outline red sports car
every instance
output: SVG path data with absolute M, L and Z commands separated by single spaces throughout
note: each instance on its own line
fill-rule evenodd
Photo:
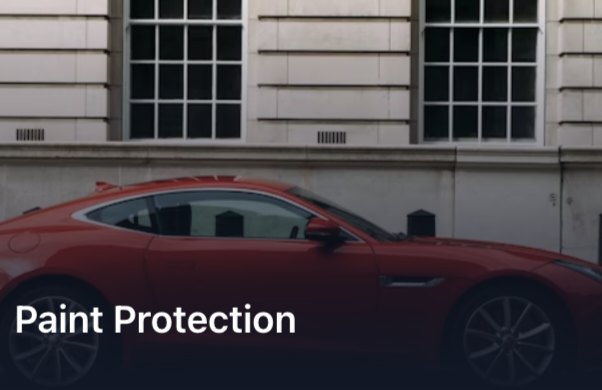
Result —
M 126 365 L 146 348 L 217 345 L 395 353 L 401 364 L 430 369 L 452 367 L 483 384 L 516 387 L 546 380 L 564 369 L 597 367 L 602 359 L 602 267 L 560 254 L 510 245 L 465 240 L 409 237 L 389 232 L 349 210 L 304 189 L 282 183 L 231 177 L 193 177 L 118 187 L 98 182 L 96 194 L 51 208 L 34 210 L 0 225 L 0 362 L 6 373 L 16 382 L 45 387 L 65 387 L 82 384 L 111 369 Z

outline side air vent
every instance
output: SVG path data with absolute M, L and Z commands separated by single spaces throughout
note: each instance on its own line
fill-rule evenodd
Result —
M 318 134 L 318 144 L 347 144 L 347 133 L 342 131 L 338 132 L 334 132 L 320 131 Z
M 16 129 L 16 141 L 45 141 L 45 129 Z

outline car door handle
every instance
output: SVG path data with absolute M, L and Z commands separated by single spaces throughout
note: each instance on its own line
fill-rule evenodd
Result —
M 193 270 L 197 268 L 197 263 L 194 261 L 181 261 L 175 260 L 173 261 L 168 261 L 167 264 L 167 268 L 171 269 L 184 270 Z

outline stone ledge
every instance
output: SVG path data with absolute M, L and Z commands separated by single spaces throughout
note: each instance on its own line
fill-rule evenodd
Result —
M 26 143 L 0 143 L 0 160 L 28 162 L 44 160 L 57 161 L 120 162 L 143 163 L 153 161 L 164 162 L 212 162 L 235 163 L 356 165 L 381 165 L 385 166 L 400 165 L 406 166 L 421 165 L 437 167 L 490 167 L 494 166 L 511 167 L 525 166 L 538 167 L 553 167 L 562 164 L 587 164 L 602 165 L 602 148 L 584 147 L 548 147 L 534 148 L 438 146 L 417 145 L 396 147 L 380 146 L 368 147 L 346 146 L 303 146 L 271 144 L 267 145 L 253 144 L 173 144 L 115 142 L 93 143 L 58 143 L 38 142 Z

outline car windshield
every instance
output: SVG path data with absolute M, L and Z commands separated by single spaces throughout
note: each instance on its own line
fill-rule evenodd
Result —
M 358 215 L 320 196 L 299 187 L 295 187 L 287 191 L 288 193 L 315 205 L 341 219 L 358 229 L 378 240 L 388 242 L 395 241 L 399 241 L 405 238 L 404 234 L 397 235 L 389 232 L 373 223 Z

